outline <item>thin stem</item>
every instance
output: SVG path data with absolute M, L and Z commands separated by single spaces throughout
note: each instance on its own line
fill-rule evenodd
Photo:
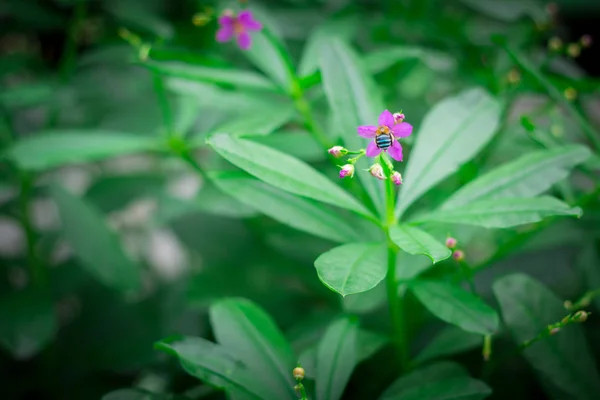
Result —
M 303 118 L 304 124 L 306 128 L 313 137 L 320 145 L 326 149 L 332 147 L 332 143 L 318 127 L 314 118 L 310 105 L 306 99 L 304 92 L 298 83 L 292 92 L 292 96 L 297 110 Z
M 301 382 L 298 382 L 295 388 L 300 394 L 301 395 L 301 399 L 299 400 L 308 400 L 308 398 L 306 390 L 304 386 Z

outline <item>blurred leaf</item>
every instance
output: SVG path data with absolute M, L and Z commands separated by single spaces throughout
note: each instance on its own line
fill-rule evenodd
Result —
M 216 152 L 233 164 L 269 184 L 286 191 L 351 210 L 363 215 L 371 215 L 359 202 L 320 173 L 308 165 L 284 153 L 248 140 L 237 138 L 224 134 L 219 134 L 211 137 L 208 142 Z
M 470 350 L 482 346 L 483 342 L 483 335 L 467 332 L 453 326 L 448 326 L 439 332 L 414 359 L 414 362 L 420 364 L 438 358 L 450 356 Z
M 49 131 L 22 139 L 8 149 L 4 155 L 18 164 L 21 168 L 41 170 L 51 168 L 70 163 L 89 162 L 131 153 L 157 150 L 161 148 L 161 144 L 157 139 L 135 135 L 106 131 L 90 130 Z
M 439 51 L 416 46 L 395 45 L 395 46 L 380 49 L 370 52 L 365 56 L 364 61 L 366 67 L 371 73 L 376 74 L 381 72 L 389 68 L 396 63 L 408 60 L 419 60 L 433 71 L 440 72 L 448 72 L 455 69 L 457 65 L 456 60 L 444 52 Z
M 382 395 L 378 400 L 479 400 L 487 397 L 493 392 L 484 382 L 471 378 L 467 373 L 460 365 L 449 362 L 440 362 L 416 370 L 396 380 Z
M 250 71 L 203 66 L 173 61 L 164 62 L 152 61 L 146 61 L 141 65 L 153 71 L 157 72 L 166 76 L 201 82 L 205 82 L 230 85 L 245 89 L 276 91 L 276 87 L 266 78 L 260 75 Z
M 145 390 L 137 388 L 126 388 L 113 391 L 103 396 L 101 400 L 185 400 L 189 398 L 182 396 L 172 395 L 161 393 L 155 393 L 149 392 Z
M 344 317 L 335 321 L 330 324 L 318 345 L 316 363 L 316 387 L 315 391 L 317 400 L 336 400 L 340 399 L 349 380 L 353 370 L 358 361 L 357 349 L 358 321 L 353 318 Z
M 57 206 L 62 224 L 62 232 L 64 237 L 84 266 L 92 275 L 105 284 L 120 290 L 138 290 L 141 284 L 140 272 L 138 268 L 125 254 L 119 242 L 118 236 L 106 226 L 103 216 L 85 200 L 71 194 L 57 184 L 50 187 L 50 192 Z
M 224 132 L 235 135 L 251 136 L 252 135 L 266 135 L 271 133 L 290 121 L 295 115 L 295 110 L 293 104 L 286 100 L 275 103 L 265 102 L 264 104 L 258 103 L 256 107 L 247 112 L 238 113 L 212 130 L 215 132 Z
M 574 324 L 564 328 L 557 334 L 538 341 L 524 350 L 523 354 L 538 374 L 548 395 L 555 399 L 572 398 L 594 400 L 600 392 L 600 378 L 582 328 Z M 567 313 L 561 300 L 547 288 L 537 281 L 521 273 L 516 273 L 501 278 L 494 283 L 493 290 L 502 310 L 503 319 L 517 344 L 530 340 L 546 329 L 548 325 L 560 321 Z
M 288 131 L 286 132 L 278 132 L 277 134 L 264 136 L 256 136 L 252 138 L 253 141 L 274 148 L 278 149 L 283 152 L 307 162 L 315 162 L 325 160 L 327 155 L 323 148 L 315 140 L 307 131 Z
M 142 197 L 156 195 L 162 188 L 166 181 L 165 177 L 155 174 L 142 173 L 144 174 L 118 175 L 108 175 L 102 176 L 91 185 L 87 190 L 85 194 L 86 199 L 102 212 L 109 212 L 123 208 L 133 201 Z
M 155 35 L 163 39 L 171 39 L 174 35 L 174 29 L 170 22 L 162 18 L 162 10 L 158 10 L 147 4 L 141 3 L 137 1 L 109 0 L 105 0 L 106 4 L 104 6 L 105 11 L 115 17 L 121 22 L 132 26 L 136 29 L 141 29 L 148 33 Z
M 483 14 L 497 19 L 502 21 L 513 22 L 524 16 L 529 16 L 535 20 L 540 22 L 548 19 L 548 16 L 540 2 L 529 0 L 504 0 L 500 2 L 493 0 L 459 0 L 464 4 Z
M 487 305 L 477 296 L 459 287 L 446 282 L 425 280 L 415 280 L 409 283 L 409 288 L 424 306 L 433 314 L 442 320 L 451 324 L 455 325 L 468 332 L 478 333 L 483 335 L 492 334 L 497 331 L 499 323 L 499 317 L 495 310 Z
M 280 222 L 323 238 L 338 242 L 346 242 L 358 239 L 358 235 L 350 225 L 338 214 L 327 209 L 315 202 L 285 192 L 258 180 L 242 172 L 234 171 L 232 172 L 215 172 L 211 174 L 211 179 L 221 190 L 249 207 L 253 207 L 264 214 Z
M 8 108 L 30 107 L 45 103 L 52 99 L 56 90 L 55 84 L 52 82 L 43 82 L 36 82 L 19 85 L 5 89 L 0 94 L 0 104 L 1 104 Z
M 214 333 L 219 343 L 235 355 L 238 360 L 247 365 L 249 369 L 253 371 L 255 381 L 260 382 L 262 386 L 270 391 L 270 395 L 265 398 L 290 399 L 295 399 L 294 385 L 291 372 L 296 364 L 296 358 L 289 344 L 275 323 L 268 314 L 252 302 L 241 299 L 225 299 L 217 302 L 210 307 L 210 318 Z
M 372 125 L 376 123 L 379 114 L 385 109 L 382 96 L 372 78 L 362 67 L 362 62 L 354 51 L 340 40 L 332 39 L 321 44 L 320 61 L 320 67 L 323 81 L 323 85 L 331 110 L 337 122 L 335 134 L 340 134 L 346 149 L 357 150 L 365 147 L 367 142 L 357 134 L 357 126 L 362 125 Z M 382 185 L 368 174 L 356 174 L 382 216 L 384 204 Z
M 500 103 L 481 88 L 474 88 L 463 92 L 458 95 L 441 101 L 431 109 L 425 117 L 417 134 L 404 175 L 404 182 L 399 192 L 396 215 L 401 216 L 406 209 L 430 189 L 457 170 L 461 164 L 469 160 L 479 152 L 492 137 L 498 127 L 501 109 Z
M 582 210 L 578 207 L 571 207 L 558 199 L 546 196 L 532 198 L 505 198 L 477 201 L 457 208 L 446 210 L 438 210 L 415 217 L 414 223 L 432 222 L 445 223 L 451 223 L 480 226 L 488 228 L 507 228 L 515 226 L 538 222 L 549 216 L 570 216 L 581 217 Z
M 377 243 L 350 243 L 332 249 L 320 255 L 315 261 L 315 265 L 319 278 L 327 287 L 343 296 L 367 291 L 375 287 L 379 282 L 385 278 L 387 270 L 387 254 L 385 244 Z
M 3 295 L 0 299 L 0 345 L 12 353 L 16 359 L 29 359 L 41 350 L 54 336 L 58 328 L 54 311 L 54 305 L 51 298 L 47 294 L 32 286 L 30 286 L 24 290 Z
M 573 145 L 547 150 L 543 150 L 528 154 L 516 160 L 499 167 L 471 182 L 453 194 L 440 208 L 449 209 L 459 207 L 483 199 L 515 198 L 534 197 L 548 190 L 553 184 L 562 180 L 567 177 L 573 167 L 585 161 L 592 154 L 586 147 L 578 145 Z
M 584 288 L 591 291 L 600 288 L 600 258 L 599 249 L 592 240 L 584 245 L 584 246 L 579 253 L 577 259 L 577 268 L 581 275 L 584 284 Z M 593 300 L 595 307 L 600 311 L 600 297 L 596 296 Z
M 184 370 L 191 375 L 211 385 L 225 390 L 230 393 L 241 393 L 248 399 L 260 400 L 272 393 L 262 385 L 260 380 L 252 373 L 224 347 L 201 338 L 185 337 L 181 339 L 164 341 L 156 343 L 155 347 L 178 358 Z
M 412 280 L 420 274 L 427 270 L 429 270 L 432 266 L 431 262 L 426 257 L 422 257 L 419 255 L 412 255 L 406 252 L 398 252 L 397 256 L 396 271 L 397 278 L 399 282 Z
M 386 303 L 387 295 L 384 281 L 382 281 L 373 288 L 364 292 L 354 294 L 343 297 L 342 301 L 343 307 L 346 312 L 359 314 L 364 313 L 369 313 L 382 306 Z
M 389 232 L 390 238 L 399 248 L 412 255 L 422 254 L 430 258 L 433 264 L 450 257 L 451 252 L 448 248 L 426 232 L 418 228 L 404 224 L 399 224 L 391 227 Z

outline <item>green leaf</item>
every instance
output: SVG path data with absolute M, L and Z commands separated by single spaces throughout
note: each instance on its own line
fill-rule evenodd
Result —
M 320 255 L 314 263 L 320 280 L 330 289 L 344 296 L 367 291 L 375 287 L 379 282 L 385 278 L 387 270 L 387 255 L 385 243 L 350 243 L 332 249 Z
M 600 391 L 600 377 L 581 326 L 572 325 L 562 329 L 558 334 L 542 339 L 524 350 L 523 354 L 541 378 L 545 389 L 549 396 L 556 399 L 571 398 L 584 400 L 595 399 Z M 562 301 L 547 288 L 535 280 L 523 274 L 518 273 L 503 277 L 494 283 L 493 290 L 501 308 L 504 321 L 516 342 L 521 343 L 533 338 L 546 329 L 548 325 L 560 321 L 566 314 Z
M 279 132 L 275 135 L 257 136 L 253 137 L 252 140 L 261 144 L 278 149 L 287 154 L 307 162 L 317 162 L 325 160 L 327 156 L 323 149 L 307 131 L 287 131 L 285 132 Z
M 391 227 L 389 232 L 390 238 L 399 248 L 412 255 L 422 254 L 430 258 L 433 264 L 450 257 L 451 252 L 448 248 L 426 232 L 418 228 L 406 224 L 396 225 Z
M 258 102 L 257 106 L 247 112 L 241 113 L 219 125 L 211 131 L 218 132 L 226 132 L 230 134 L 247 136 L 254 135 L 266 135 L 271 133 L 290 121 L 295 115 L 295 110 L 293 105 L 288 101 L 280 101 L 278 102 Z
M 4 88 L 0 95 L 0 104 L 7 108 L 30 107 L 46 103 L 51 100 L 56 93 L 57 88 L 54 82 L 44 80 L 27 84 L 23 84 L 8 88 Z
M 318 345 L 317 350 L 316 367 L 317 371 L 316 378 L 316 387 L 315 391 L 317 400 L 336 400 L 340 399 L 344 391 L 346 385 L 358 360 L 357 349 L 358 321 L 353 318 L 344 317 L 335 321 L 330 324 Z
M 497 19 L 502 21 L 515 22 L 520 18 L 524 16 L 530 16 L 535 20 L 540 22 L 545 21 L 548 17 L 543 7 L 537 1 L 525 0 L 503 0 L 501 3 L 494 0 L 459 0 L 464 4 L 483 14 Z
M 293 195 L 266 184 L 240 171 L 231 172 L 213 172 L 210 176 L 213 181 L 220 189 L 240 202 L 256 209 L 266 215 L 282 223 L 323 238 L 338 242 L 346 242 L 358 239 L 358 235 L 353 228 L 339 215 L 310 200 Z
M 266 146 L 255 143 L 251 141 L 223 134 L 219 134 L 211 137 L 208 143 L 223 157 L 233 164 L 265 182 L 271 185 L 294 194 L 303 196 L 351 210 L 364 215 L 370 215 L 368 211 L 355 199 L 320 173 L 308 165 L 286 154 Z
M 356 150 L 366 147 L 367 140 L 358 136 L 356 128 L 360 125 L 371 125 L 376 124 L 378 116 L 385 108 L 382 96 L 371 76 L 366 73 L 358 56 L 349 46 L 337 39 L 332 39 L 321 45 L 320 66 L 324 89 L 331 109 L 335 117 L 337 129 L 335 133 L 340 135 L 346 148 Z M 356 174 L 382 216 L 384 212 L 383 187 L 381 183 L 368 174 Z
M 247 300 L 239 299 L 226 299 L 217 302 L 210 307 L 210 318 L 215 336 L 220 344 L 226 348 L 254 372 L 254 379 L 270 391 L 271 395 L 266 398 L 288 399 L 295 399 L 291 372 L 295 366 L 296 358 L 289 344 L 271 317 L 255 304 Z
M 493 136 L 499 124 L 501 107 L 498 101 L 481 88 L 474 88 L 463 92 L 456 96 L 441 101 L 426 115 L 416 135 L 415 143 L 410 155 L 404 176 L 403 184 L 399 192 L 396 213 L 397 217 L 401 216 L 408 207 L 434 186 L 453 173 L 464 163 L 469 160 L 479 152 Z
M 140 272 L 137 266 L 125 254 L 120 244 L 118 236 L 107 227 L 101 214 L 85 200 L 71 194 L 57 184 L 50 187 L 50 192 L 57 206 L 62 224 L 62 232 L 66 241 L 87 270 L 100 281 L 109 286 L 123 291 L 139 289 L 141 283 Z
M 470 377 L 467 373 L 460 365 L 449 362 L 441 362 L 418 369 L 396 380 L 382 395 L 378 400 L 479 400 L 488 397 L 492 392 L 490 388 L 483 382 Z
M 140 65 L 166 76 L 184 79 L 192 81 L 205 82 L 230 85 L 243 89 L 277 91 L 276 86 L 266 78 L 256 73 L 248 71 L 228 68 L 209 67 L 173 61 L 160 62 L 158 61 L 147 61 Z
M 45 293 L 31 286 L 23 290 L 5 295 L 0 298 L 0 345 L 10 352 L 18 359 L 29 359 L 41 350 L 53 338 L 58 328 L 54 312 L 54 306 L 50 297 Z
M 419 354 L 414 359 L 414 363 L 423 363 L 438 358 L 450 356 L 470 350 L 482 346 L 483 342 L 483 338 L 480 334 L 470 333 L 453 326 L 448 326 L 435 336 Z
M 267 75 L 286 93 L 291 93 L 294 87 L 295 77 L 294 69 L 288 53 L 284 46 L 269 30 L 265 28 L 259 32 L 254 33 L 252 37 L 252 45 L 249 50 L 242 51 L 246 55 L 252 63 Z
M 433 70 L 439 72 L 447 72 L 455 69 L 457 65 L 456 60 L 447 54 L 436 50 L 415 46 L 396 45 L 376 50 L 368 53 L 365 57 L 364 62 L 367 69 L 374 74 L 384 71 L 396 63 L 409 60 L 420 60 L 428 67 Z
M 484 335 L 492 334 L 497 331 L 499 323 L 499 317 L 495 310 L 487 305 L 477 296 L 459 287 L 446 282 L 425 280 L 417 280 L 410 282 L 409 287 L 413 293 L 428 310 L 437 317 L 444 321 L 457 326 L 468 332 L 478 333 Z
M 138 388 L 125 388 L 113 391 L 104 395 L 101 400 L 187 400 L 189 397 L 182 396 L 172 395 L 161 393 L 155 393 L 151 392 Z
M 154 138 L 108 131 L 90 130 L 63 130 L 45 132 L 19 140 L 3 154 L 24 169 L 40 170 L 47 169 L 70 163 L 89 162 L 131 153 L 158 150 L 162 144 Z
M 180 340 L 158 342 L 155 347 L 178 358 L 183 369 L 191 375 L 215 387 L 224 389 L 228 392 L 242 393 L 249 399 L 260 400 L 270 393 L 268 389 L 262 386 L 260 380 L 255 378 L 254 374 L 250 371 L 224 347 L 201 338 L 185 337 Z
M 441 209 L 450 209 L 462 206 L 482 199 L 517 198 L 534 197 L 548 190 L 553 184 L 562 180 L 567 177 L 573 167 L 587 160 L 592 153 L 586 147 L 579 145 L 571 145 L 547 150 L 543 150 L 528 154 L 514 161 L 497 168 L 466 185 L 456 192 L 442 205 Z
M 534 198 L 507 198 L 477 201 L 457 208 L 446 210 L 439 210 L 417 216 L 413 222 L 418 223 L 428 222 L 451 223 L 480 226 L 488 228 L 506 228 L 540 221 L 546 217 L 553 216 L 580 216 L 582 212 L 579 207 L 572 207 L 557 199 L 546 196 Z

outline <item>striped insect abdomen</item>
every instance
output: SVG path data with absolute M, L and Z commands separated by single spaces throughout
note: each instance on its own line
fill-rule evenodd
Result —
M 393 140 L 391 134 L 387 134 L 383 133 L 376 136 L 375 140 L 377 147 L 383 150 L 384 150 L 388 149 L 391 145 Z

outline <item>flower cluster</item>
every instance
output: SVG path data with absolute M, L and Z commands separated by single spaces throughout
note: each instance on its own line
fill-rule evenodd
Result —
M 401 112 L 392 114 L 389 110 L 385 110 L 380 115 L 378 119 L 378 125 L 366 125 L 357 127 L 357 132 L 359 136 L 373 140 L 367 145 L 366 149 L 361 149 L 357 151 L 350 151 L 340 146 L 334 146 L 327 151 L 336 158 L 351 154 L 357 155 L 347 160 L 347 164 L 341 166 L 340 178 L 353 177 L 355 172 L 355 164 L 362 156 L 373 157 L 377 157 L 386 152 L 392 158 L 397 161 L 402 161 L 403 157 L 402 148 L 398 139 L 408 137 L 412 132 L 412 126 L 404 121 L 405 117 Z M 400 173 L 394 170 L 393 164 L 387 158 L 382 156 L 381 159 L 385 164 L 390 174 L 389 178 L 396 185 L 402 184 L 402 177 Z M 381 180 L 388 179 L 383 166 L 379 163 L 374 163 L 367 171 L 374 177 Z

